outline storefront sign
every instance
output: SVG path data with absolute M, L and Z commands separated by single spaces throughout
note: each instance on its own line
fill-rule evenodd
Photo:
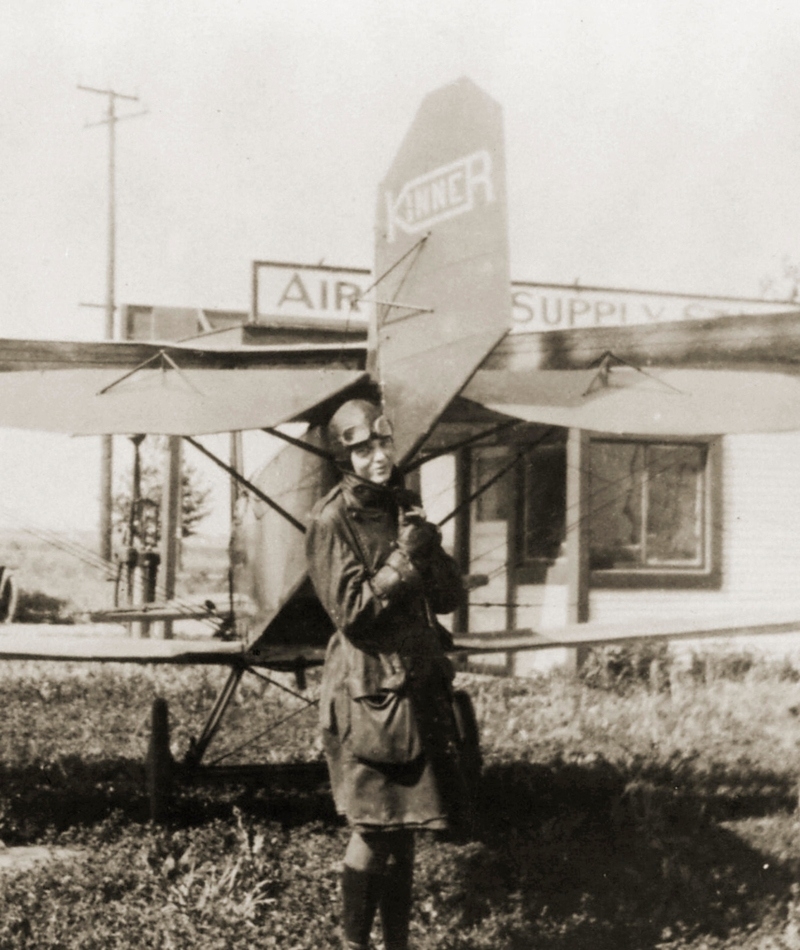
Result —
M 332 320 L 340 322 L 365 322 L 368 316 L 368 305 L 361 300 L 371 283 L 371 271 L 319 265 L 302 265 L 271 262 L 254 262 L 254 278 L 255 316 L 257 322 L 289 321 L 326 322 Z
M 687 320 L 699 320 L 728 315 L 754 315 L 771 314 L 798 309 L 794 304 L 733 297 L 716 297 L 620 290 L 590 289 L 533 283 L 512 282 L 512 333 L 607 326 L 636 325 Z M 306 321 L 367 322 L 370 305 L 363 299 L 373 281 L 369 270 L 317 265 L 303 265 L 274 262 L 254 262 L 255 315 L 258 322 L 289 321 Z
M 700 320 L 729 315 L 751 315 L 772 314 L 798 308 L 791 304 L 736 298 L 713 297 L 617 290 L 571 288 L 553 285 L 512 283 L 512 327 L 515 332 L 541 331 L 610 326 L 635 325 L 690 320 Z

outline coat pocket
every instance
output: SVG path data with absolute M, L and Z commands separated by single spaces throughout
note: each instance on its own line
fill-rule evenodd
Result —
M 347 740 L 348 748 L 357 758 L 381 764 L 405 764 L 417 758 L 423 752 L 419 730 L 410 699 L 405 691 L 384 690 L 378 693 L 350 699 L 350 730 Z

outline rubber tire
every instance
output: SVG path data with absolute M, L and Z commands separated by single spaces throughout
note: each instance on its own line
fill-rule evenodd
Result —
M 169 718 L 167 701 L 161 697 L 154 699 L 151 715 L 151 729 L 147 755 L 145 763 L 146 787 L 149 804 L 149 813 L 152 821 L 159 823 L 165 820 L 169 812 L 172 793 L 174 763 L 170 750 Z
M 18 600 L 18 591 L 16 582 L 10 570 L 5 567 L 0 567 L 0 624 L 8 624 L 13 622 Z
M 472 793 L 476 794 L 479 786 L 483 763 L 480 745 L 480 733 L 477 719 L 471 698 L 465 690 L 456 690 L 453 695 L 453 709 L 461 745 L 461 758 L 465 777 Z

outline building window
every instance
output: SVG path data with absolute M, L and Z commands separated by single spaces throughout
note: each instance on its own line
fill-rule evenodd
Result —
M 566 483 L 566 447 L 564 442 L 538 446 L 523 461 L 523 499 L 521 551 L 523 562 L 544 561 L 551 563 L 561 554 L 565 535 Z
M 715 442 L 699 441 L 602 439 L 591 440 L 589 456 L 589 551 L 593 585 L 712 586 L 718 584 L 718 480 L 715 476 L 717 447 Z
M 505 521 L 509 515 L 509 490 L 510 474 L 501 474 L 502 470 L 508 467 L 510 459 L 507 449 L 498 447 L 476 449 L 473 456 L 473 491 L 477 491 L 488 485 L 478 496 L 475 503 L 475 518 L 477 522 Z
M 565 565 L 567 467 L 566 460 L 566 430 L 562 429 L 556 439 L 549 439 L 523 454 L 517 467 L 517 496 L 519 500 L 512 530 L 515 537 L 515 582 L 521 584 L 561 583 Z

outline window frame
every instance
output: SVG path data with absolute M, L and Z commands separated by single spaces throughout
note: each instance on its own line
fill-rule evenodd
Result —
M 591 434 L 588 455 L 590 461 L 592 444 L 596 442 L 612 442 L 642 445 L 691 445 L 704 447 L 706 454 L 706 463 L 703 475 L 703 543 L 704 563 L 697 567 L 681 565 L 648 565 L 613 568 L 590 568 L 590 588 L 646 588 L 719 589 L 721 585 L 722 494 L 721 487 L 721 437 L 665 436 L 640 437 L 605 434 Z M 591 461 L 580 477 L 591 480 Z M 586 534 L 586 544 L 590 546 L 591 530 Z M 586 516 L 591 517 L 590 506 Z

